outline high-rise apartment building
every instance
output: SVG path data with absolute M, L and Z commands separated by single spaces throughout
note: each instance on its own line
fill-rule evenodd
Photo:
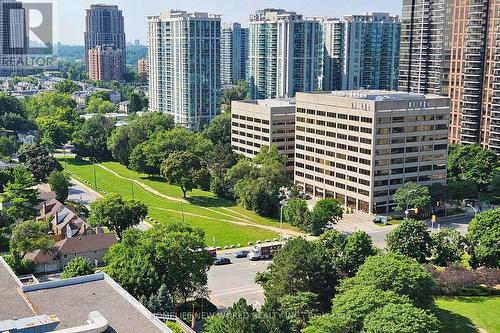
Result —
M 383 214 L 394 210 L 395 203 L 391 195 L 406 182 L 414 182 L 424 185 L 446 182 L 447 165 L 449 98 L 435 95 L 427 95 L 410 93 L 367 90 L 315 93 L 298 93 L 296 97 L 295 160 L 295 182 L 301 190 L 316 197 L 330 197 L 335 198 L 348 207 L 366 212 Z
M 137 74 L 147 76 L 149 72 L 149 62 L 147 58 L 142 58 L 138 60 L 137 65 Z
M 122 51 L 123 55 L 122 59 L 123 63 L 122 69 L 125 69 L 126 63 L 126 47 L 124 27 L 124 20 L 121 9 L 120 11 L 118 7 L 119 6 L 111 5 L 95 4 L 97 5 L 91 5 L 89 9 L 86 10 L 86 29 L 84 35 L 85 41 L 86 63 L 88 67 L 88 60 L 89 50 L 97 47 L 106 45 Z
M 150 109 L 172 115 L 176 123 L 194 129 L 199 129 L 202 125 L 210 122 L 220 111 L 221 86 L 220 81 L 220 56 L 221 22 L 220 16 L 197 12 L 191 13 L 175 10 L 170 10 L 162 13 L 158 16 L 148 16 L 149 87 Z
M 231 107 L 231 115 L 232 119 L 231 132 L 231 141 L 233 150 L 238 153 L 250 158 L 255 157 L 259 152 L 262 146 L 276 146 L 281 154 L 286 155 L 288 159 L 285 165 L 285 172 L 293 179 L 294 139 L 295 141 L 295 99 L 268 99 L 263 100 L 233 101 Z
M 223 23 L 221 31 L 221 82 L 223 85 L 230 84 L 235 84 L 241 80 L 246 80 L 247 74 L 248 44 L 248 28 L 242 28 L 240 23 L 233 23 Z
M 493 0 L 478 1 L 472 0 L 455 0 L 451 17 L 451 49 L 449 83 L 449 95 L 452 100 L 452 109 L 450 133 L 450 141 L 454 143 L 471 144 L 478 144 L 500 154 L 500 17 L 500 2 Z
M 111 46 L 104 45 L 102 46 L 98 46 L 88 51 L 88 74 L 90 80 L 99 81 L 122 81 L 124 72 L 123 63 L 123 51 Z
M 306 19 L 301 15 L 294 12 L 289 12 L 282 9 L 266 9 L 257 11 L 250 17 L 249 28 L 249 79 L 251 96 L 255 99 L 276 98 L 286 98 L 293 97 L 296 92 L 321 90 L 322 78 L 322 68 L 323 46 L 320 21 L 313 19 Z
M 401 22 L 399 89 L 402 91 L 429 94 L 447 94 L 447 78 L 449 70 L 449 54 L 451 30 L 450 17 L 453 0 L 403 0 L 403 8 Z
M 365 13 L 367 14 L 346 16 L 342 19 L 330 19 L 318 18 L 321 22 L 324 47 L 323 70 L 323 90 L 325 91 L 367 88 L 372 89 L 394 90 L 398 88 L 399 62 L 400 22 L 398 16 L 392 16 L 387 13 Z
M 398 86 L 399 64 L 400 23 L 398 16 L 391 16 L 387 13 L 369 13 L 362 15 L 353 15 L 344 17 L 344 49 L 342 83 L 343 90 L 350 90 L 363 88 L 368 89 L 396 90 Z
M 26 13 L 21 2 L 13 0 L 0 0 L 0 76 L 8 76 L 13 74 L 24 75 L 26 70 L 26 56 L 28 52 L 28 32 L 26 28 Z

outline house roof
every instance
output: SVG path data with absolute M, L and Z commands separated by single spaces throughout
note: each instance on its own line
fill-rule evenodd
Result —
M 31 317 L 45 314 L 57 316 L 60 321 L 57 329 L 70 328 L 87 324 L 89 312 L 98 311 L 107 321 L 109 326 L 107 332 L 128 333 L 145 332 L 143 333 L 172 332 L 162 322 L 152 315 L 149 311 L 105 273 L 101 273 L 80 277 L 56 281 L 52 281 L 22 286 L 21 282 L 12 272 L 4 260 L 0 257 L 0 295 L 2 295 L 2 305 L 0 309 L 0 321 L 13 319 Z
M 79 237 L 77 236 L 63 239 L 55 245 L 59 247 L 58 252 L 60 254 L 76 253 L 87 252 L 95 250 L 99 250 L 106 249 L 110 248 L 113 244 L 117 243 L 117 239 L 115 234 L 111 232 L 107 233 L 86 235 Z

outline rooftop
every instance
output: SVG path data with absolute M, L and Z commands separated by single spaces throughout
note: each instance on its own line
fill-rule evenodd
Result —
M 315 94 L 330 95 L 336 97 L 341 97 L 349 99 L 365 100 L 374 101 L 393 101 L 416 100 L 421 100 L 437 98 L 443 98 L 442 96 L 434 95 L 428 95 L 416 93 L 412 93 L 396 91 L 374 90 L 347 90 L 343 91 L 322 92 L 300 93 L 297 94 Z
M 2 258 L 0 258 L 0 295 L 2 295 L 2 305 L 0 309 L 0 322 L 15 319 L 27 318 L 44 315 L 57 317 L 60 322 L 56 329 L 72 328 L 77 326 L 86 325 L 90 314 L 96 311 L 107 321 L 108 327 L 107 332 L 129 333 L 144 332 L 171 332 L 167 327 L 105 273 L 99 273 L 82 277 L 27 285 L 23 285 Z
M 278 99 L 266 99 L 252 100 L 234 101 L 237 102 L 252 104 L 268 107 L 278 107 L 295 106 L 295 99 L 293 98 L 282 98 Z

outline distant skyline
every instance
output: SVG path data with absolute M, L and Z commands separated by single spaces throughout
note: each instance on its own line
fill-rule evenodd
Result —
M 362 0 L 346 1 L 306 0 L 186 0 L 173 0 L 169 1 L 147 0 L 143 1 L 131 0 L 98 0 L 94 1 L 88 0 L 53 0 L 55 8 L 55 43 L 84 45 L 85 10 L 92 4 L 100 3 L 117 5 L 123 12 L 125 20 L 125 29 L 127 42 L 133 43 L 138 39 L 142 44 L 146 44 L 146 36 L 147 32 L 146 17 L 152 15 L 157 15 L 164 10 L 171 9 L 206 12 L 222 15 L 222 22 L 235 21 L 247 26 L 249 15 L 257 9 L 272 8 L 281 8 L 299 13 L 308 16 L 316 16 L 339 17 L 352 14 L 360 14 L 366 12 L 386 12 L 401 16 L 402 0 Z

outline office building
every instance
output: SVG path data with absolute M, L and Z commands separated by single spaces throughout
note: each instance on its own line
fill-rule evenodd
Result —
M 21 2 L 13 0 L 0 0 L 0 56 L 1 60 L 0 67 L 0 76 L 9 76 L 13 74 L 26 75 L 26 56 L 28 52 L 28 32 L 26 28 L 26 14 Z
M 221 31 L 221 85 L 235 84 L 241 80 L 246 80 L 247 72 L 248 46 L 248 28 L 242 28 L 240 23 L 223 23 Z
M 294 96 L 296 92 L 321 90 L 322 76 L 322 67 L 323 47 L 320 22 L 314 19 L 306 19 L 301 15 L 294 12 L 289 12 L 282 9 L 266 9 L 257 11 L 250 17 L 249 28 L 249 80 L 252 99 L 281 98 L 289 98 Z
M 391 16 L 387 13 L 368 13 L 363 15 L 353 15 L 344 17 L 344 36 L 342 84 L 342 90 L 370 89 L 391 90 L 397 90 L 398 85 L 399 65 L 399 53 L 400 31 L 401 28 L 398 16 Z
M 88 75 L 90 80 L 97 81 L 122 81 L 124 72 L 123 63 L 124 65 L 123 56 L 123 51 L 112 46 L 102 45 L 89 50 L 88 53 Z
M 451 16 L 452 34 L 449 81 L 449 95 L 452 101 L 452 110 L 450 132 L 450 139 L 451 143 L 478 144 L 500 155 L 500 29 L 500 4 L 493 0 L 479 2 L 467 0 L 455 0 Z
M 220 111 L 221 86 L 220 81 L 220 47 L 221 21 L 219 15 L 195 12 L 191 13 L 175 10 L 169 10 L 158 16 L 148 16 L 149 87 L 150 109 L 172 115 L 176 124 L 199 130 L 203 124 L 208 124 Z
M 232 147 L 234 151 L 247 157 L 252 158 L 258 154 L 262 146 L 268 146 L 275 145 L 281 154 L 286 155 L 288 159 L 285 165 L 285 171 L 292 179 L 293 175 L 294 141 L 295 139 L 295 103 L 294 99 L 268 99 L 262 100 L 233 101 L 231 104 L 231 115 L 232 119 L 231 132 L 231 137 Z
M 446 182 L 447 165 L 449 98 L 434 95 L 368 90 L 315 93 L 298 93 L 296 97 L 295 182 L 300 189 L 311 195 L 321 198 L 329 197 L 336 198 L 346 207 L 366 212 L 383 214 L 393 211 L 395 206 L 392 196 L 405 182 L 414 182 L 424 185 Z
M 86 29 L 84 35 L 85 41 L 86 63 L 88 67 L 89 50 L 94 49 L 99 46 L 111 46 L 118 50 L 122 51 L 122 69 L 126 69 L 126 47 L 124 27 L 124 20 L 121 9 L 120 11 L 118 7 L 119 6 L 111 5 L 95 4 L 97 5 L 91 5 L 89 9 L 86 10 Z
M 449 67 L 449 59 L 451 30 L 450 17 L 453 0 L 403 0 L 403 8 L 401 22 L 399 89 L 402 91 L 429 94 L 436 94 L 447 95 L 447 87 Z

